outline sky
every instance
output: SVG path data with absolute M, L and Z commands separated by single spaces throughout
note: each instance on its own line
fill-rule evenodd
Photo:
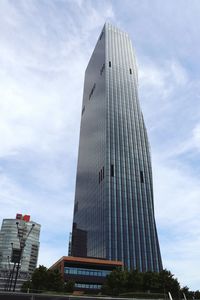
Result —
M 32 220 L 41 224 L 39 263 L 49 267 L 62 256 L 67 255 L 69 231 L 71 232 L 75 186 L 84 73 L 88 62 L 103 26 L 106 21 L 112 23 L 128 33 L 132 41 L 136 54 L 139 76 L 139 96 L 151 146 L 152 161 L 153 169 L 155 214 L 164 268 L 169 269 L 178 279 L 182 286 L 186 285 L 192 290 L 200 289 L 200 148 L 200 28 L 200 0 L 194 0 L 150 0 L 16 0 L 0 0 L 0 223 L 5 218 L 14 218 L 17 213 L 30 214 Z

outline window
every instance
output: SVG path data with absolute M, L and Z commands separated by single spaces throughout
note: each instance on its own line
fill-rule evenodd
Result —
M 99 184 L 104 178 L 104 167 L 100 170 L 99 175 Z
M 144 183 L 143 171 L 140 171 L 140 177 L 141 183 Z
M 111 67 L 111 61 L 109 61 L 109 67 Z
M 99 40 L 101 40 L 103 36 L 104 32 L 102 30 L 101 36 L 100 34 Z
M 89 101 L 95 89 L 96 85 L 96 83 L 94 83 L 94 84 L 89 95 Z
M 82 283 L 75 283 L 75 287 L 80 288 L 96 289 L 101 289 L 102 285 L 98 284 L 94 284 Z
M 111 177 L 114 177 L 114 166 L 115 165 L 111 164 Z
M 105 64 L 103 64 L 101 70 L 100 69 L 100 74 L 101 76 L 105 68 Z
M 75 205 L 74 210 L 74 212 L 75 214 L 78 210 L 78 202 L 76 202 Z
M 129 72 L 130 70 L 130 74 L 132 74 L 132 69 L 130 67 Z
M 64 269 L 64 273 L 67 274 L 77 275 L 88 276 L 105 277 L 112 271 L 108 270 L 110 271 L 106 270 L 102 270 L 90 269 L 86 269 L 70 267 L 65 267 Z
M 85 106 L 83 106 L 82 112 L 82 116 L 85 110 Z

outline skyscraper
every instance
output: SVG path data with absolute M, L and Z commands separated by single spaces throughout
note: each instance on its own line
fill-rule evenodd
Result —
M 5 219 L 3 220 L 0 232 L 0 290 L 5 289 L 9 279 L 11 279 L 11 273 L 13 273 L 13 286 L 15 280 L 17 265 L 16 261 L 19 262 L 19 279 L 17 283 L 18 287 L 26 280 L 30 278 L 35 269 L 37 265 L 38 254 L 39 250 L 39 245 L 40 225 L 30 220 L 30 216 L 26 215 L 22 217 L 22 214 L 17 214 L 15 219 Z
M 72 256 L 95 257 L 123 261 L 127 269 L 161 271 L 162 265 L 154 214 L 152 174 L 150 152 L 147 134 L 138 98 L 138 80 L 136 62 L 130 39 L 126 33 L 111 25 L 106 23 L 103 28 L 86 70 L 85 75 L 78 160 L 72 238 Z

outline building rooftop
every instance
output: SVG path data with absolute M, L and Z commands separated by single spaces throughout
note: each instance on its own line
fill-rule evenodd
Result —
M 88 258 L 82 257 L 64 256 L 62 257 L 49 268 L 53 268 L 58 264 L 64 261 L 75 262 L 85 263 L 89 263 L 103 265 L 110 265 L 119 266 L 119 267 L 123 266 L 123 262 L 119 261 L 109 260 L 98 258 L 92 258 L 86 257 Z

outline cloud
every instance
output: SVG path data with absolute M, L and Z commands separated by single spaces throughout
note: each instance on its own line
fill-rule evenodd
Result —
M 198 124 L 197 124 L 193 130 L 192 140 L 193 140 L 194 147 L 198 149 L 199 152 L 200 148 L 200 123 Z
M 200 244 L 200 240 L 198 239 L 200 226 L 199 219 L 200 208 L 199 203 L 200 192 L 199 183 L 199 103 L 199 79 L 190 72 L 190 68 L 186 68 L 183 61 L 169 57 L 160 62 L 160 58 L 152 61 L 147 57 L 141 56 L 139 67 L 139 83 L 140 99 L 146 123 L 152 150 L 155 200 L 155 210 L 164 267 L 170 269 L 179 280 L 182 286 L 186 285 L 194 290 L 199 288 L 199 255 L 198 251 Z
M 164 266 L 172 271 L 179 280 L 182 286 L 186 285 L 193 289 L 198 289 L 199 279 L 198 271 L 200 266 L 198 249 L 200 245 L 200 240 L 198 239 L 200 226 L 199 219 L 200 210 L 199 201 L 200 194 L 199 181 L 199 102 L 199 79 L 193 76 L 190 72 L 184 65 L 182 61 L 171 59 L 160 61 L 156 60 L 152 62 L 148 58 L 144 57 L 140 62 L 139 70 L 139 78 L 140 98 L 149 135 L 152 150 L 155 200 L 155 210 L 160 243 Z
M 200 208 L 199 204 L 200 190 L 198 177 L 195 179 L 188 168 L 182 164 L 158 159 L 157 157 L 154 157 L 153 162 L 154 185 L 155 205 L 155 211 L 163 261 L 164 267 L 172 271 L 179 280 L 182 286 L 186 285 L 193 289 L 197 289 L 199 277 L 198 271 L 200 266 L 199 260 L 199 256 L 200 238 L 199 240 L 200 232 L 199 220 Z

